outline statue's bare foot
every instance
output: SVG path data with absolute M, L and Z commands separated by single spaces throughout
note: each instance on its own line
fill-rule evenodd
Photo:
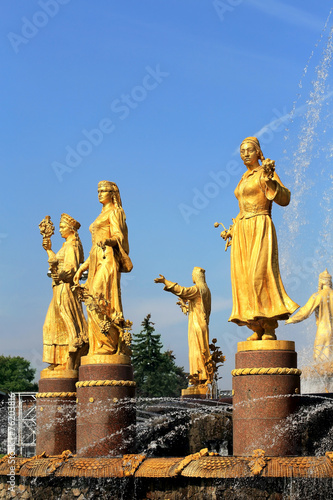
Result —
M 247 341 L 254 341 L 261 340 L 262 338 L 262 333 L 254 332 L 251 336 L 247 338 Z
M 276 340 L 277 338 L 274 332 L 268 332 L 266 333 L 262 336 L 262 340 Z

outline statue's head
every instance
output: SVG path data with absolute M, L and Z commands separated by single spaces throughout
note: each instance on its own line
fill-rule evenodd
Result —
M 114 182 L 103 180 L 98 183 L 98 189 L 103 188 L 109 192 L 119 191 L 118 187 Z
M 240 150 L 241 158 L 247 166 L 248 161 L 245 160 L 249 157 L 250 164 L 259 160 L 263 161 L 265 158 L 262 152 L 259 141 L 256 137 L 246 137 L 242 142 L 240 146 Z
M 326 268 L 325 271 L 321 273 L 320 273 L 319 277 L 318 290 L 321 290 L 325 285 L 330 287 L 331 289 L 332 287 L 332 277 L 328 272 Z
M 111 202 L 117 207 L 122 206 L 121 201 L 120 195 L 118 187 L 114 182 L 103 180 L 98 183 L 98 193 L 99 201 L 103 204 L 110 202 Z
M 205 282 L 205 271 L 203 268 L 199 267 L 194 267 L 192 273 L 192 279 L 195 284 L 199 282 Z
M 63 238 L 66 238 L 69 234 L 73 233 L 77 233 L 78 229 L 80 228 L 81 224 L 69 215 L 65 213 L 64 212 L 61 216 L 59 228 L 60 233 Z

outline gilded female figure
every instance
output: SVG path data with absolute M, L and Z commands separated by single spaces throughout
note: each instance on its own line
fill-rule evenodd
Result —
M 77 232 L 81 224 L 67 214 L 61 214 L 60 233 L 65 240 L 61 248 L 56 254 L 52 251 L 50 238 L 43 237 L 43 248 L 47 251 L 51 273 L 53 290 L 53 296 L 49 306 L 43 328 L 43 361 L 49 363 L 48 370 L 69 369 L 78 369 L 79 357 L 87 346 L 87 326 L 81 304 L 72 291 L 73 278 L 80 265 L 84 260 L 83 248 Z
M 183 287 L 176 283 L 169 281 L 162 275 L 154 280 L 157 283 L 164 283 L 164 290 L 176 295 L 183 301 L 183 305 L 188 313 L 188 334 L 189 356 L 190 375 L 199 376 L 199 383 L 211 383 L 213 374 L 208 369 L 207 364 L 210 358 L 209 341 L 209 321 L 211 309 L 211 294 L 205 280 L 205 270 L 199 267 L 194 267 L 192 274 L 192 278 L 194 285 L 190 287 Z
M 319 275 L 318 291 L 311 296 L 305 305 L 298 310 L 297 313 L 286 321 L 287 324 L 296 323 L 300 322 L 306 319 L 315 311 L 317 330 L 314 345 L 313 358 L 317 363 L 321 363 L 333 360 L 333 300 L 332 277 L 326 270 Z
M 284 288 L 279 271 L 277 237 L 271 217 L 272 201 L 282 206 L 288 205 L 290 201 L 290 192 L 282 183 L 275 171 L 274 162 L 264 158 L 258 139 L 254 137 L 247 137 L 240 146 L 240 155 L 247 169 L 235 190 L 235 195 L 238 201 L 240 211 L 229 230 L 222 232 L 221 236 L 226 240 L 231 239 L 231 279 L 232 285 L 233 307 L 229 320 L 241 326 L 246 325 L 254 332 L 247 340 L 276 340 L 275 330 L 278 326 L 278 320 L 287 319 L 299 306 L 289 298 Z
M 128 234 L 125 215 L 122 205 L 119 190 L 115 183 L 107 181 L 101 181 L 98 185 L 98 198 L 103 207 L 101 213 L 89 228 L 92 235 L 92 246 L 89 257 L 79 269 L 75 276 L 74 281 L 77 285 L 84 270 L 89 269 L 88 279 L 85 288 L 86 295 L 91 298 L 92 302 L 87 301 L 88 319 L 89 355 L 98 354 L 115 354 L 118 350 L 119 333 L 124 324 L 120 285 L 121 272 L 128 272 L 131 268 L 131 263 L 128 255 L 129 251 Z M 103 316 L 105 321 L 103 330 Z

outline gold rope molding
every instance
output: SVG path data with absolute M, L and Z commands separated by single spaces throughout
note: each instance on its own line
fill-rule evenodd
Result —
M 99 387 L 108 386 L 119 386 L 126 387 L 124 386 L 133 387 L 137 386 L 135 381 L 125 380 L 91 380 L 89 381 L 81 381 L 76 383 L 76 387 L 78 388 L 83 387 L 91 387 L 95 386 Z
M 274 368 L 247 368 L 235 369 L 231 371 L 232 376 L 255 375 L 301 375 L 302 371 L 296 368 L 287 368 L 278 367 Z
M 43 393 L 38 393 L 36 394 L 36 398 L 53 398 L 72 397 L 76 397 L 76 392 L 47 392 Z

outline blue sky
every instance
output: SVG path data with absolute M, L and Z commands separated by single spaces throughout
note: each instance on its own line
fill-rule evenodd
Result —
M 188 369 L 187 321 L 173 297 L 152 281 L 159 274 L 190 287 L 193 266 L 203 267 L 212 293 L 211 338 L 215 337 L 227 358 L 219 387 L 229 389 L 237 342 L 245 339 L 249 331 L 227 322 L 231 309 L 230 258 L 213 224 L 216 220 L 228 226 L 239 210 L 233 192 L 244 170 L 237 151 L 242 138 L 259 132 L 265 156 L 274 159 L 280 177 L 292 191 L 294 202 L 288 208 L 273 207 L 273 219 L 278 232 L 281 257 L 281 273 L 291 298 L 302 305 L 316 289 L 318 273 L 323 265 L 333 272 L 330 249 L 331 199 L 332 114 L 329 35 L 333 18 L 328 19 L 330 7 L 327 2 L 267 0 L 143 0 L 139 1 L 89 0 L 4 0 L 1 4 L 0 29 L 2 69 L 1 88 L 1 157 L 2 187 L 0 225 L 0 325 L 2 354 L 26 356 L 38 371 L 42 368 L 42 327 L 51 296 L 51 282 L 47 277 L 47 259 L 37 225 L 47 213 L 58 227 L 61 212 L 67 212 L 81 222 L 80 234 L 87 257 L 91 242 L 89 226 L 101 210 L 97 197 L 97 182 L 103 179 L 115 181 L 119 186 L 128 223 L 133 272 L 123 277 L 123 302 L 125 317 L 134 321 L 133 332 L 139 332 L 142 319 L 150 312 L 166 349 L 173 349 L 178 364 Z M 296 349 L 305 356 L 310 352 L 316 330 L 313 318 L 305 324 L 279 327 L 278 337 L 296 341 Z M 63 243 L 58 232 L 52 239 L 55 251 Z

